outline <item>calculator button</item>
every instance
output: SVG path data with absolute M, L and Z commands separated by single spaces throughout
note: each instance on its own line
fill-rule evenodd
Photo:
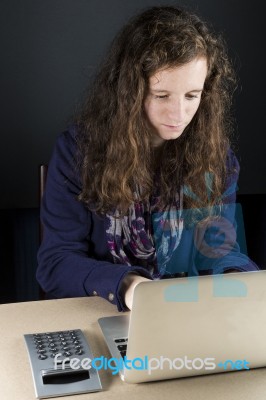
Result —
M 39 354 L 45 353 L 46 351 L 46 349 L 38 349 L 37 352 Z
M 36 347 L 37 351 L 39 349 L 43 349 L 45 346 L 43 344 L 40 344 L 36 345 Z
M 54 352 L 49 355 L 53 358 L 59 354 L 58 352 Z
M 41 360 L 43 360 L 47 358 L 47 355 L 43 354 L 39 354 L 38 358 Z
M 118 350 L 121 351 L 125 351 L 127 349 L 127 345 L 118 345 Z
M 52 354 L 56 354 L 60 352 L 60 350 L 59 352 L 57 348 L 51 348 L 53 349 L 49 349 Z
M 34 339 L 42 339 L 43 335 L 41 334 L 35 334 L 33 335 Z

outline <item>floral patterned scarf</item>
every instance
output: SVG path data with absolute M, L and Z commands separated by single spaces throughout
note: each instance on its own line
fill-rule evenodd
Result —
M 158 211 L 156 205 L 158 202 L 158 197 L 152 197 L 151 202 L 136 202 L 130 206 L 128 214 L 120 218 L 118 212 L 106 215 L 106 231 L 108 246 L 115 263 L 120 263 L 130 265 L 143 265 L 152 273 L 154 278 L 159 278 L 164 275 L 168 261 L 171 259 L 173 253 L 179 245 L 183 229 L 183 221 L 182 217 L 183 203 L 183 189 L 176 196 L 175 203 L 162 211 Z

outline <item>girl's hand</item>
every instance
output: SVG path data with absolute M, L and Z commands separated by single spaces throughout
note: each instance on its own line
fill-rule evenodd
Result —
M 134 273 L 130 273 L 123 279 L 121 287 L 121 293 L 127 307 L 130 311 L 132 309 L 133 295 L 135 287 L 141 282 L 148 281 L 150 280 L 146 278 L 141 276 Z

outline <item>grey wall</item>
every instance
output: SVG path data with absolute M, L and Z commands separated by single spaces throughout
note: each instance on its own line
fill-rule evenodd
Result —
M 114 35 L 129 16 L 146 6 L 176 3 L 172 1 L 137 0 L 2 0 L 0 4 L 0 31 L 1 43 L 0 84 L 1 107 L 0 194 L 0 208 L 21 208 L 38 206 L 38 165 L 49 160 L 53 145 L 57 134 L 66 127 L 76 104 L 81 97 L 101 58 Z M 242 171 L 239 184 L 241 193 L 266 193 L 266 169 L 264 120 L 265 88 L 264 66 L 262 60 L 264 49 L 263 33 L 264 21 L 261 2 L 242 0 L 187 0 L 178 3 L 187 5 L 198 12 L 206 19 L 212 22 L 215 28 L 222 31 L 228 43 L 231 55 L 237 62 L 242 89 L 238 90 L 235 103 L 236 126 L 238 134 L 238 155 L 241 163 Z

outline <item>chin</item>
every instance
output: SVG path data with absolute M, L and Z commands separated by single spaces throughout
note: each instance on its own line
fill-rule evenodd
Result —
M 182 136 L 182 134 L 183 132 L 176 134 L 166 138 L 164 138 L 164 140 L 169 141 L 171 140 L 175 140 Z

